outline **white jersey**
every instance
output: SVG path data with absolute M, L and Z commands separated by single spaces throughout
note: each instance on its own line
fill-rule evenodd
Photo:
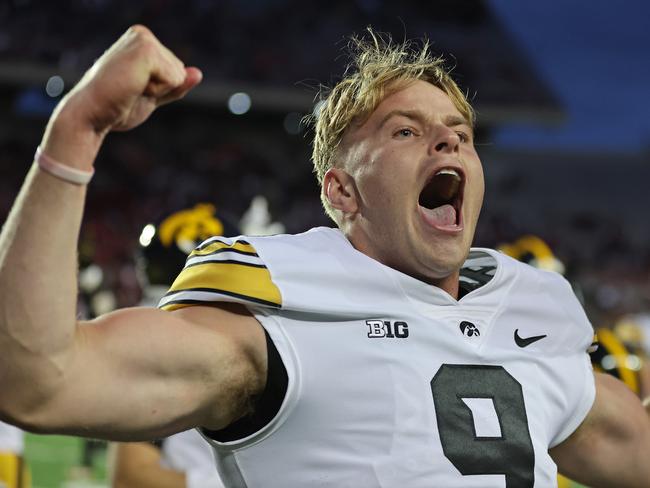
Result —
M 318 228 L 297 236 L 211 238 L 196 249 L 160 306 L 165 309 L 222 301 L 245 303 L 270 336 L 288 373 L 288 389 L 279 412 L 264 428 L 245 438 L 229 442 L 211 440 L 226 487 L 443 488 L 545 488 L 556 486 L 556 467 L 547 450 L 567 438 L 583 420 L 593 403 L 595 387 L 587 350 L 594 332 L 567 282 L 558 274 L 537 270 L 490 249 L 472 249 L 461 279 L 478 287 L 457 301 L 442 290 L 394 270 L 357 251 L 338 229 Z

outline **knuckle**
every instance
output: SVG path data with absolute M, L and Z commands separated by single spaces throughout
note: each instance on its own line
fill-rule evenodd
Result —
M 138 24 L 131 26 L 127 32 L 132 36 L 133 40 L 137 46 L 143 47 L 147 50 L 151 49 L 155 49 L 157 44 L 157 40 L 154 34 L 144 25 Z
M 148 59 L 152 59 L 155 57 L 157 50 L 156 45 L 152 42 L 142 42 L 139 47 L 140 52 L 144 57 Z
M 130 27 L 129 28 L 127 32 L 134 35 L 138 37 L 142 37 L 151 36 L 153 35 L 151 31 L 145 26 L 141 24 L 135 24 Z

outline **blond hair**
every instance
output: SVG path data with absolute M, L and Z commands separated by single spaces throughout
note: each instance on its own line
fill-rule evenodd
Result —
M 474 112 L 467 98 L 452 78 L 442 57 L 435 57 L 430 53 L 430 42 L 426 38 L 419 42 L 407 41 L 397 44 L 393 42 L 389 35 L 377 33 L 369 27 L 367 36 L 363 38 L 353 37 L 349 45 L 351 61 L 342 80 L 331 89 L 314 116 L 315 122 L 315 131 L 313 143 L 312 159 L 314 170 L 321 188 L 321 201 L 326 212 L 336 222 L 334 212 L 322 190 L 324 175 L 331 167 L 336 166 L 337 151 L 346 130 L 353 124 L 362 124 L 377 107 L 384 98 L 416 80 L 427 81 L 445 92 L 456 107 L 473 127 L 475 118 Z

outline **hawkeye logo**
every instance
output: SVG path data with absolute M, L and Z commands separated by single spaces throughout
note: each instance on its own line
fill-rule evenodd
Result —
M 464 336 L 471 337 L 476 337 L 480 336 L 480 330 L 472 323 L 468 321 L 462 321 L 459 325 L 460 329 Z
M 367 336 L 369 338 L 398 338 L 402 339 L 409 337 L 408 325 L 406 322 L 400 321 L 390 322 L 392 321 L 372 320 L 366 320 L 366 324 L 369 328 Z

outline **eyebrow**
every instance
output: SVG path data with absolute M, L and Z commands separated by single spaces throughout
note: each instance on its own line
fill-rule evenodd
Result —
M 465 125 L 472 129 L 472 127 L 468 120 L 464 117 L 456 115 L 450 115 L 445 117 L 443 121 L 448 127 L 452 127 L 461 125 Z
M 422 123 L 426 122 L 426 118 L 422 112 L 418 110 L 411 110 L 395 109 L 386 114 L 379 123 L 379 128 L 383 127 L 387 121 L 394 117 L 402 116 L 416 121 Z M 448 115 L 443 118 L 443 122 L 446 126 L 451 127 L 462 125 L 466 126 L 473 130 L 472 126 L 466 118 L 458 115 L 452 114 L 453 115 Z

